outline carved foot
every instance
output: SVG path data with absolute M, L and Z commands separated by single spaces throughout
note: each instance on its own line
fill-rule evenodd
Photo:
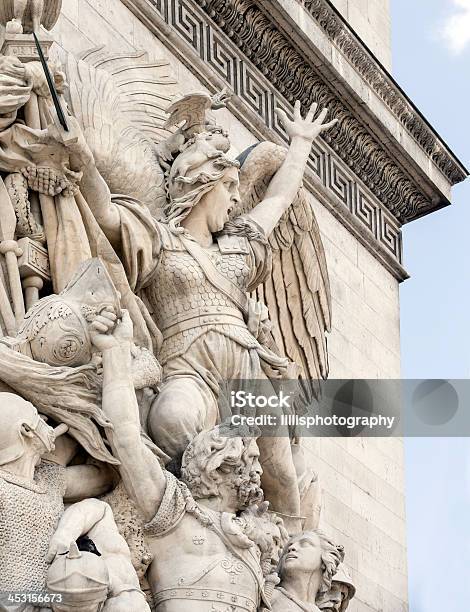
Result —
M 23 32 L 23 27 L 21 22 L 17 19 L 14 18 L 6 24 L 6 32 L 10 34 L 22 34 Z

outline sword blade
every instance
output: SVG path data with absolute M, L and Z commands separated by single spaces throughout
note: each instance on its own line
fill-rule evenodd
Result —
M 57 93 L 53 79 L 46 61 L 40 44 L 38 39 L 35 33 L 33 32 L 35 42 L 38 53 L 46 78 L 49 89 L 54 105 L 59 121 L 65 131 L 69 132 L 69 128 L 67 124 L 66 118 L 60 103 L 59 97 Z

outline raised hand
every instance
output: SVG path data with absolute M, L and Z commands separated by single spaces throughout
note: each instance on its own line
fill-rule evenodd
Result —
M 96 316 L 90 326 L 90 334 L 92 342 L 98 351 L 102 351 L 126 344 L 130 344 L 133 339 L 133 323 L 127 310 L 123 310 L 122 319 L 118 319 L 114 312 L 107 310 L 103 310 L 100 314 Z
M 316 102 L 312 104 L 304 120 L 301 114 L 301 105 L 299 100 L 297 100 L 294 107 L 294 119 L 290 120 L 284 110 L 277 108 L 276 113 L 291 140 L 298 138 L 311 142 L 322 132 L 330 128 L 337 123 L 337 118 L 325 123 L 324 122 L 329 109 L 323 108 L 315 120 L 314 118 L 318 106 Z

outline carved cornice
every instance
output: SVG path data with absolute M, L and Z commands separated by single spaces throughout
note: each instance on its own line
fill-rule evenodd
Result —
M 379 96 L 395 116 L 442 172 L 452 185 L 461 182 L 466 178 L 467 174 L 462 166 L 445 147 L 439 138 L 402 91 L 390 75 L 348 25 L 328 0 L 297 0 L 305 8 L 319 26 L 355 68 L 356 70 Z
M 433 200 L 431 195 L 437 192 L 431 188 L 424 190 L 415 177 L 368 128 L 364 121 L 327 79 L 318 72 L 314 65 L 276 25 L 254 0 L 121 0 L 197 75 L 199 80 L 213 91 L 227 84 L 235 96 L 229 107 L 233 114 L 259 138 L 281 141 L 287 137 L 279 125 L 274 109 L 278 106 L 290 111 L 292 102 L 298 97 L 306 107 L 314 100 L 330 108 L 332 116 L 339 118 L 339 125 L 314 143 L 306 177 L 306 185 L 315 195 L 384 266 L 401 281 L 408 276 L 401 266 L 401 224 L 447 204 L 446 198 Z
M 321 136 L 325 141 L 401 223 L 405 223 L 425 214 L 436 207 L 422 192 L 405 170 L 392 160 L 387 150 L 345 104 L 332 88 L 305 59 L 253 0 L 199 0 L 198 4 L 262 73 L 279 93 L 292 104 L 298 98 L 306 108 L 314 101 L 329 108 L 331 116 L 338 118 L 338 125 Z

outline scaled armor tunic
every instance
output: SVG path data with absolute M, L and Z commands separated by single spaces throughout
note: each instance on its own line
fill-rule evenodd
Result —
M 231 299 L 216 288 L 208 281 L 201 267 L 187 251 L 178 236 L 171 234 L 166 225 L 159 224 L 162 241 L 162 247 L 156 268 L 148 281 L 147 297 L 155 314 L 156 322 L 163 334 L 164 341 L 159 356 L 162 365 L 186 352 L 191 345 L 202 335 L 213 330 L 231 339 L 247 349 L 259 349 L 259 344 L 247 329 L 242 313 L 238 310 Z M 255 269 L 263 273 L 266 266 L 264 262 L 266 249 L 260 245 L 256 249 L 250 248 L 247 238 L 235 236 L 224 241 L 222 237 L 213 248 L 208 250 L 211 260 L 219 272 L 246 292 Z
M 121 256 L 132 289 L 141 293 L 163 335 L 163 343 L 158 356 L 163 368 L 164 386 L 169 397 L 169 385 L 178 383 L 178 389 L 172 388 L 172 394 L 186 387 L 188 397 L 200 394 L 205 410 L 196 423 L 188 424 L 184 439 L 186 444 L 200 430 L 214 425 L 218 417 L 217 400 L 220 386 L 224 381 L 238 379 L 272 379 L 286 376 L 289 361 L 261 344 L 249 330 L 243 314 L 234 301 L 209 281 L 201 265 L 186 248 L 184 241 L 192 238 L 184 231 L 184 239 L 172 232 L 167 224 L 154 220 L 146 207 L 134 200 L 121 196 L 113 196 L 121 217 Z M 205 250 L 218 272 L 244 293 L 251 291 L 265 280 L 271 269 L 271 249 L 260 227 L 248 218 L 240 217 L 231 223 L 230 234 L 223 231 L 212 248 Z M 173 456 L 178 451 L 162 425 L 161 437 L 169 438 L 157 440 L 168 454 Z M 187 416 L 180 415 L 179 422 L 184 425 Z M 186 400 L 178 399 L 180 405 Z
M 233 301 L 210 283 L 200 265 L 186 249 L 179 235 L 172 233 L 167 224 L 153 220 L 147 208 L 135 200 L 114 195 L 113 200 L 118 205 L 121 217 L 122 257 L 132 289 L 139 292 L 143 290 L 156 322 L 165 340 L 158 356 L 162 365 L 186 352 L 195 340 L 211 330 L 228 337 L 246 349 L 255 349 L 265 363 L 280 369 L 286 366 L 286 361 L 260 345 L 247 328 L 243 315 Z M 221 234 L 212 248 L 206 250 L 220 273 L 245 292 L 252 290 L 265 280 L 271 269 L 271 249 L 260 227 L 247 218 L 239 219 L 237 235 Z M 184 231 L 185 238 L 191 237 Z
M 0 574 L 0 592 L 45 592 L 47 566 L 46 559 L 50 541 L 64 509 L 63 498 L 65 491 L 65 469 L 55 464 L 43 461 L 36 470 L 34 483 L 0 469 L 0 566 L 3 570 Z

